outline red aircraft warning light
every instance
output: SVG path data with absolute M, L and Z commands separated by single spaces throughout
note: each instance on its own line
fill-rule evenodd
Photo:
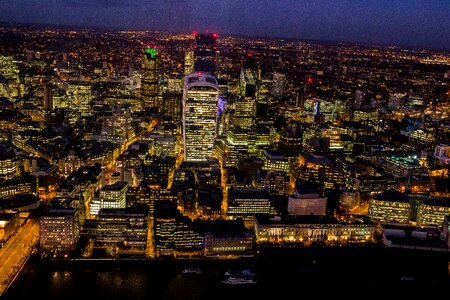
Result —
M 310 76 L 308 76 L 307 80 L 307 84 L 312 84 L 313 82 L 313 78 Z

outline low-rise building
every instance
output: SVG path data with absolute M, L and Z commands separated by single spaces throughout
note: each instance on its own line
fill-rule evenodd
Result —
M 410 219 L 411 211 L 411 205 L 410 200 L 405 194 L 395 191 L 385 191 L 375 195 L 369 201 L 369 216 L 372 220 L 376 221 L 385 222 L 404 223 L 408 223 Z

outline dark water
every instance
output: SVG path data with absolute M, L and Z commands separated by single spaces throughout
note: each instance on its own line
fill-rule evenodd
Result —
M 321 298 L 325 296 L 340 299 L 391 299 L 395 297 L 399 299 L 415 299 L 422 294 L 427 294 L 426 300 L 432 297 L 446 297 L 450 296 L 449 254 L 373 248 L 326 248 L 280 249 L 262 250 L 256 258 L 232 260 L 217 259 L 203 260 L 126 261 L 111 262 L 101 261 L 66 262 L 49 262 L 31 258 L 16 281 L 4 295 L 2 299 L 69 299 L 106 299 L 110 300 L 175 299 L 310 299 L 312 295 Z M 225 270 L 251 268 L 257 275 L 257 285 L 226 285 L 221 283 Z M 200 267 L 204 273 L 198 275 L 183 275 L 180 271 L 186 267 Z

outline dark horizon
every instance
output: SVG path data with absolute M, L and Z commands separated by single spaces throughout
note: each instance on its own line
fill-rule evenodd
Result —
M 270 38 L 285 39 L 329 41 L 336 41 L 376 45 L 396 45 L 401 47 L 444 50 L 450 50 L 450 19 L 448 15 L 450 8 L 450 2 L 439 0 L 418 1 L 382 0 L 353 1 L 349 0 L 281 0 L 276 2 L 249 0 L 197 0 L 193 1 L 181 0 L 136 0 L 131 2 L 123 0 L 63 0 L 59 1 L 49 0 L 0 0 L 0 21 L 39 24 L 48 24 L 102 28 L 119 28 L 125 30 L 154 30 L 174 32 L 213 31 L 226 35 L 253 37 L 266 36 Z
M 442 52 L 446 54 L 450 53 L 450 46 L 445 48 L 433 47 L 422 47 L 389 43 L 373 43 L 353 41 L 335 40 L 305 39 L 292 37 L 274 36 L 257 36 L 241 34 L 230 34 L 218 32 L 220 41 L 220 36 L 227 36 L 237 38 L 259 39 L 264 40 L 271 40 L 273 41 L 278 40 L 303 42 L 312 44 L 331 45 L 329 44 L 336 45 L 340 44 L 347 45 L 352 45 L 365 48 L 382 47 L 380 48 L 395 47 L 407 50 L 427 50 L 431 51 Z M 120 31 L 127 31 L 154 32 L 161 32 L 175 34 L 190 34 L 197 30 L 189 31 L 166 30 L 160 29 L 138 28 L 106 27 L 102 26 L 68 25 L 64 24 L 17 22 L 10 22 L 0 21 L 0 26 L 19 27 L 21 26 L 26 27 L 43 27 L 58 28 L 71 29 L 115 32 Z

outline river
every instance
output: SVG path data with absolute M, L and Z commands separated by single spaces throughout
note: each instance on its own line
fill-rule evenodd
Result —
M 32 299 L 37 297 L 48 300 L 85 299 L 131 300 L 166 299 L 269 299 L 305 299 L 315 295 L 320 298 L 327 296 L 349 299 L 359 299 L 369 297 L 389 299 L 394 296 L 403 298 L 416 296 L 420 293 L 426 293 L 429 297 L 448 296 L 450 291 L 449 254 L 443 253 L 364 247 L 339 247 L 337 248 L 280 248 L 261 250 L 255 258 L 231 259 L 193 259 L 105 261 L 44 261 L 35 256 L 29 260 L 18 278 L 1 298 L 7 300 Z M 252 269 L 256 273 L 257 283 L 250 285 L 225 285 L 221 281 L 226 270 Z M 199 275 L 193 274 L 187 275 L 180 272 L 187 267 L 200 267 L 203 272 Z

